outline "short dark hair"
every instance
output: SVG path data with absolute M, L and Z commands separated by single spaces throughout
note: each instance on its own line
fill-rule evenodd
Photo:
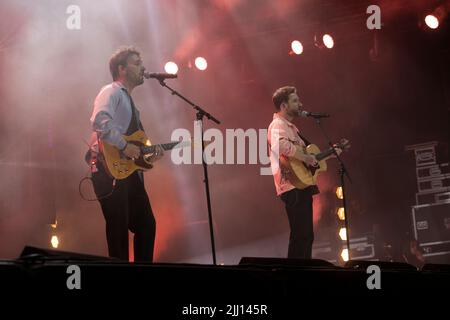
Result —
M 279 111 L 282 103 L 285 102 L 287 103 L 291 94 L 297 92 L 296 88 L 292 86 L 285 86 L 280 88 L 275 91 L 272 97 L 272 100 L 276 109 Z
M 123 46 L 118 49 L 111 57 L 109 61 L 109 65 L 111 74 L 114 81 L 118 78 L 119 74 L 119 70 L 118 68 L 120 65 L 125 66 L 127 65 L 127 61 L 130 56 L 134 54 L 138 55 L 140 58 L 140 53 L 135 47 L 131 46 Z

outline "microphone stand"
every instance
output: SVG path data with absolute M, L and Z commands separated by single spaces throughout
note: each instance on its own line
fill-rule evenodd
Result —
M 199 121 L 201 129 L 201 135 L 202 157 L 202 161 L 204 176 L 204 181 L 206 194 L 209 226 L 210 232 L 211 245 L 212 251 L 213 265 L 216 265 L 216 255 L 215 248 L 214 233 L 212 219 L 211 201 L 210 196 L 209 182 L 208 177 L 207 164 L 205 160 L 204 148 L 205 148 L 203 137 L 204 133 L 203 126 L 203 118 L 205 117 L 219 125 L 220 121 L 200 107 L 192 102 L 175 90 L 167 85 L 162 78 L 159 78 L 159 83 L 170 91 L 172 95 L 176 95 L 177 96 L 192 106 L 193 109 L 196 110 L 196 121 Z
M 347 206 L 346 202 L 345 181 L 345 177 L 352 183 L 349 173 L 344 163 L 333 147 L 333 145 L 329 137 L 323 127 L 321 123 L 320 117 L 314 117 L 317 124 L 322 132 L 330 147 L 333 148 L 333 152 L 337 159 L 339 163 L 340 167 L 338 171 L 340 178 L 343 196 L 344 218 L 344 222 L 346 230 L 346 244 L 348 251 L 348 261 L 351 261 L 350 239 L 349 234 L 349 226 Z

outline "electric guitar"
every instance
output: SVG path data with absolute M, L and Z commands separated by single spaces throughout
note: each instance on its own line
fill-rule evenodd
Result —
M 313 144 L 308 145 L 304 150 L 305 154 L 314 155 L 318 162 L 318 166 L 311 166 L 304 163 L 304 162 L 293 157 L 288 157 L 280 156 L 280 164 L 282 171 L 287 177 L 290 183 L 294 185 L 296 188 L 303 189 L 307 188 L 309 186 L 316 185 L 319 173 L 326 171 L 327 167 L 326 158 L 333 154 L 336 148 L 344 150 L 348 149 L 350 145 L 348 140 L 342 139 L 339 143 L 334 145 L 333 147 L 321 152 L 317 145 Z
M 99 146 L 100 150 L 103 155 L 103 163 L 105 168 L 111 176 L 118 180 L 124 179 L 131 175 L 135 170 L 147 170 L 152 168 L 151 157 L 155 151 L 157 145 L 152 145 L 149 139 L 143 130 L 139 130 L 128 136 L 124 135 L 124 139 L 129 143 L 139 146 L 141 150 L 141 154 L 139 158 L 135 159 L 128 158 L 116 147 L 106 142 L 100 140 Z M 165 151 L 189 145 L 191 142 L 184 142 L 176 141 L 159 145 L 165 150 Z

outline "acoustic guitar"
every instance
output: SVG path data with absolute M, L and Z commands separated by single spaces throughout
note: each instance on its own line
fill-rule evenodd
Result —
M 311 166 L 304 163 L 304 162 L 293 157 L 288 157 L 280 156 L 280 164 L 282 171 L 287 177 L 291 184 L 300 189 L 304 189 L 310 186 L 317 184 L 317 178 L 320 173 L 327 170 L 326 158 L 333 154 L 336 148 L 344 150 L 348 149 L 350 145 L 348 140 L 342 139 L 339 143 L 322 152 L 317 145 L 313 144 L 308 145 L 304 150 L 305 154 L 314 155 L 318 162 L 318 166 Z

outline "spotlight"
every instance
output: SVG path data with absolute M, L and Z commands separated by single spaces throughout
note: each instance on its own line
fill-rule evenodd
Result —
M 336 188 L 336 194 L 337 198 L 342 200 L 343 198 L 343 190 L 341 186 L 340 186 Z
M 332 36 L 328 34 L 324 34 L 322 38 L 322 40 L 326 48 L 330 49 L 334 47 L 334 40 Z
M 326 49 L 330 49 L 334 47 L 334 38 L 329 34 L 322 34 L 320 37 L 316 34 L 314 37 L 314 42 L 315 46 L 321 49 L 328 48 Z
M 427 26 L 431 29 L 437 29 L 439 26 L 439 21 L 437 17 L 431 14 L 430 14 L 425 17 L 425 22 Z
M 345 221 L 345 212 L 344 207 L 340 207 L 339 209 L 338 207 L 337 213 L 339 220 L 343 221 L 344 219 Z
M 302 54 L 303 50 L 303 46 L 301 42 L 297 40 L 295 40 L 291 42 L 291 46 L 292 52 L 298 55 Z
M 205 58 L 201 57 L 197 57 L 195 60 L 195 65 L 199 70 L 203 71 L 207 69 L 207 62 Z
M 171 61 L 165 64 L 164 68 L 166 72 L 172 74 L 176 74 L 178 72 L 178 68 L 177 64 Z
M 51 242 L 52 247 L 54 248 L 58 248 L 59 244 L 59 241 L 57 236 L 55 235 L 53 235 L 50 242 Z
M 344 262 L 347 262 L 349 259 L 349 253 L 347 248 L 345 249 L 343 249 L 341 253 L 341 257 Z
M 429 11 L 427 15 L 424 18 L 425 25 L 429 28 L 435 30 L 439 28 L 446 18 L 450 9 L 450 3 L 446 4 L 443 4 L 437 7 L 432 11 Z
M 346 228 L 344 227 L 340 229 L 339 234 L 340 237 L 342 241 L 346 241 L 347 239 Z

